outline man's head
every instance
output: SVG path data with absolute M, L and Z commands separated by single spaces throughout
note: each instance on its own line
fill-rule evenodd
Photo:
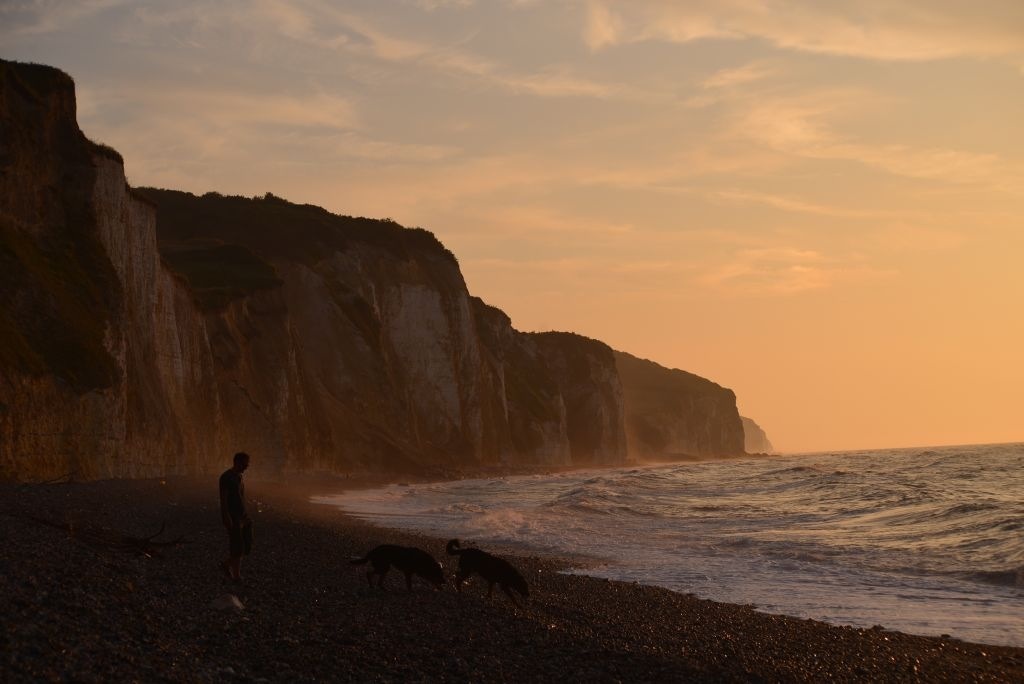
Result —
M 239 472 L 243 472 L 249 467 L 250 457 L 246 452 L 239 452 L 234 455 L 233 464 L 234 469 Z

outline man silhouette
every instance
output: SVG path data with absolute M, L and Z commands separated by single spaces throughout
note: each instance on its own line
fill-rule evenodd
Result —
M 250 553 L 252 544 L 252 525 L 245 508 L 244 486 L 242 475 L 249 465 L 250 457 L 246 452 L 239 452 L 234 455 L 233 466 L 221 475 L 219 481 L 220 505 L 222 521 L 228 531 L 229 539 L 229 557 L 221 564 L 221 568 L 227 577 L 236 582 L 241 582 L 240 566 L 242 558 Z

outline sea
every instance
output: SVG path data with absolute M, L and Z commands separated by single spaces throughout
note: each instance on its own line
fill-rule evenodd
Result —
M 316 498 L 381 526 L 411 530 L 489 548 L 584 558 L 588 561 L 572 572 L 661 587 L 714 600 L 755 606 L 756 610 L 861 627 L 876 626 L 915 634 L 945 635 L 977 643 L 1024 646 L 1024 443 L 806 454 L 584 470 L 549 474 L 388 486 Z

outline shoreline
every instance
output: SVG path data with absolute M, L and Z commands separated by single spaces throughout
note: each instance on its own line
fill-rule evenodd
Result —
M 5 680 L 314 681 L 419 680 L 442 681 L 665 681 L 1008 681 L 1024 679 L 1024 648 L 981 645 L 950 639 L 909 635 L 877 628 L 861 629 L 757 612 L 753 607 L 720 603 L 653 587 L 559 572 L 573 566 L 573 559 L 509 554 L 531 586 L 531 599 L 518 610 L 499 592 L 489 601 L 479 579 L 458 594 L 449 585 L 439 592 L 416 580 L 410 593 L 400 575 L 392 571 L 383 590 L 367 588 L 364 571 L 347 564 L 380 542 L 421 546 L 452 570 L 441 540 L 371 525 L 307 498 L 316 488 L 252 482 L 248 491 L 256 532 L 254 555 L 242 564 L 247 583 L 239 589 L 223 583 L 216 569 L 227 542 L 218 522 L 216 482 L 204 480 L 115 480 L 82 484 L 0 485 L 0 527 L 7 542 L 0 550 L 0 609 L 8 619 L 1 633 L 4 659 L 0 665 Z M 150 536 L 166 525 L 157 542 L 183 537 L 183 544 L 156 548 L 152 558 L 112 544 L 115 540 Z M 214 607 L 229 591 L 237 594 L 245 609 Z
M 450 536 L 466 536 L 471 546 L 479 544 L 496 553 L 518 556 L 534 554 L 559 560 L 563 565 L 562 571 L 602 581 L 607 579 L 671 591 L 686 596 L 735 605 L 748 605 L 761 614 L 799 619 L 809 619 L 833 626 L 883 630 L 928 638 L 943 638 L 986 646 L 1024 649 L 1024 634 L 1016 611 L 1019 596 L 992 595 L 977 599 L 993 606 L 1002 606 L 1002 612 L 995 613 L 969 606 L 958 613 L 955 607 L 930 608 L 930 612 L 900 612 L 904 609 L 915 611 L 914 596 L 897 596 L 886 602 L 878 602 L 858 612 L 856 598 L 832 587 L 832 595 L 846 597 L 851 603 L 830 605 L 827 597 L 802 603 L 772 601 L 772 597 L 785 595 L 765 590 L 754 592 L 742 582 L 723 581 L 711 588 L 700 583 L 673 581 L 630 565 L 631 557 L 618 556 L 616 547 L 576 549 L 580 541 L 554 536 L 546 527 L 539 538 L 534 530 L 524 536 L 512 533 L 498 522 L 496 534 L 488 528 L 480 528 L 465 517 L 451 521 L 435 507 L 445 502 L 434 495 L 428 508 L 407 511 L 398 500 L 394 505 L 405 513 L 390 509 L 389 496 L 404 499 L 402 490 L 391 490 L 391 495 L 371 499 L 369 505 L 356 503 L 351 513 L 329 499 L 343 497 L 346 492 L 451 482 L 431 480 L 403 482 L 384 480 L 352 487 L 324 490 L 313 495 L 325 499 L 314 503 L 337 508 L 342 515 L 385 531 L 419 535 L 442 542 Z M 593 473 L 599 475 L 603 467 L 562 469 L 549 473 L 507 473 L 503 475 L 475 474 L 464 479 L 478 481 L 513 479 L 523 476 L 573 473 L 588 477 Z M 978 582 L 977 591 L 1014 590 L 1013 579 L 1005 580 L 1002 575 L 1012 575 L 1013 571 L 991 571 L 998 579 Z M 688 462 L 651 463 L 607 467 L 632 473 L 635 468 L 658 468 L 669 465 L 688 465 Z M 480 499 L 457 499 L 462 502 L 482 505 L 490 512 L 489 504 Z M 934 586 L 919 590 L 938 602 Z M 814 577 L 801 579 L 802 586 L 814 586 Z M 629 571 L 615 571 L 623 562 Z M 852 596 L 857 596 L 857 587 L 851 587 Z M 524 512 L 513 504 L 515 513 Z

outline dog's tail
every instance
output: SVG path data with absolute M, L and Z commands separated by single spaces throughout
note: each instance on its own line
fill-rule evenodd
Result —
M 450 555 L 458 555 L 464 551 L 458 547 L 460 547 L 460 543 L 458 539 L 452 539 L 447 542 L 446 548 L 446 552 Z
M 350 561 L 351 564 L 356 565 L 361 565 L 366 564 L 369 560 L 369 555 L 361 558 L 355 558 Z

